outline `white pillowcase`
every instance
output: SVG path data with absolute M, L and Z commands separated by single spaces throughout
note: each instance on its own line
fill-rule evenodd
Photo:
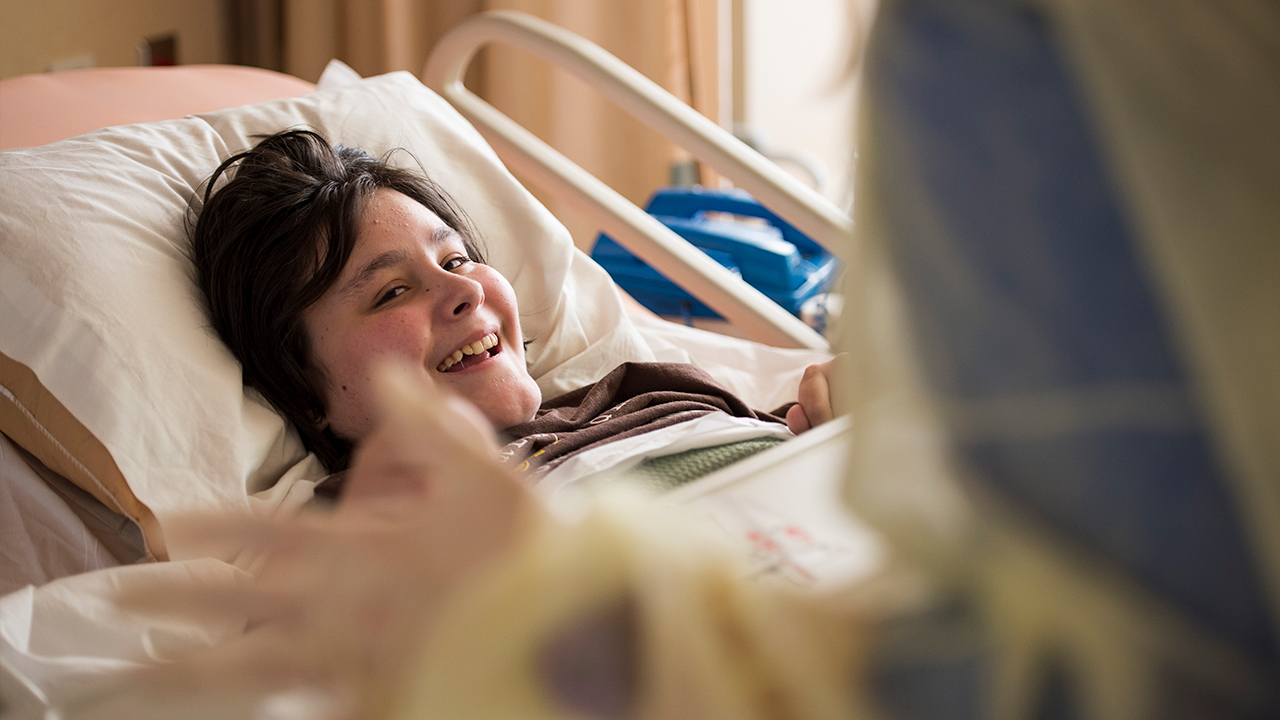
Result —
M 154 124 L 115 127 L 40 147 L 0 153 L 0 353 L 32 370 L 42 386 L 106 448 L 128 487 L 123 489 L 91 478 L 86 488 L 114 507 L 128 509 L 130 492 L 156 522 L 141 522 L 154 555 L 164 557 L 163 527 L 177 515 L 195 510 L 242 507 L 264 512 L 304 500 L 321 470 L 281 419 L 242 386 L 239 366 L 209 328 L 191 274 L 184 223 L 188 203 L 221 160 L 256 143 L 255 136 L 292 128 L 312 128 L 333 142 L 364 148 L 376 156 L 398 147 L 397 164 L 413 166 L 415 156 L 431 177 L 449 191 L 475 222 L 492 265 L 510 279 L 519 299 L 531 371 L 548 397 L 594 380 L 623 360 L 651 360 L 654 355 L 630 323 L 608 275 L 574 247 L 567 231 L 506 170 L 476 131 L 450 106 L 407 73 L 393 73 L 302 96 Z M 20 406 L 25 396 L 0 388 L 22 417 L 39 418 L 41 409 Z M 54 443 L 73 465 L 81 462 L 75 447 Z M 181 548 L 169 548 L 169 557 L 182 557 Z

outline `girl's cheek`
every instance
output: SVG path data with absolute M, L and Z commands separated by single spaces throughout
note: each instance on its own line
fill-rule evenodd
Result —
M 405 318 L 389 318 L 365 325 L 352 341 L 349 352 L 366 359 L 381 355 L 389 355 L 413 360 L 424 351 L 426 332 L 421 328 L 416 328 Z

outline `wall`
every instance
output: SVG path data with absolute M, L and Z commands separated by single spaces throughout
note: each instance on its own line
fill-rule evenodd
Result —
M 822 194 L 843 207 L 848 207 L 853 149 L 856 79 L 851 69 L 874 10 L 875 0 L 798 0 L 789 3 L 772 0 L 735 0 L 735 9 L 741 11 L 741 49 L 735 63 L 742 74 L 735 84 L 734 125 L 745 125 L 764 141 L 764 150 L 773 149 L 782 154 L 808 156 L 821 162 L 829 172 Z M 807 181 L 810 177 L 793 163 L 775 158 L 781 166 Z
M 171 33 L 177 34 L 177 61 L 182 64 L 220 62 L 223 58 L 223 0 L 37 0 L 0 0 L 0 78 L 47 71 L 53 63 L 90 54 L 95 66 L 137 65 L 137 45 L 143 38 Z

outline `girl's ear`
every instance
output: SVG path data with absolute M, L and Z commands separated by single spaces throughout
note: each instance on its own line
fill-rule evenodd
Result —
M 321 433 L 325 433 L 329 432 L 330 422 L 323 409 L 320 413 L 311 413 L 311 423 L 314 428 Z M 323 400 L 321 400 L 321 404 L 323 405 Z
M 313 401 L 308 409 L 312 426 L 319 432 L 329 433 L 330 422 L 327 416 L 327 405 L 323 389 L 327 380 L 321 373 L 310 367 L 305 367 L 303 371 L 308 393 L 312 395 Z

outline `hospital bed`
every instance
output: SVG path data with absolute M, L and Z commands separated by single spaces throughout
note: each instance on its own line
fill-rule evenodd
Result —
M 863 147 L 858 246 L 852 260 L 856 425 L 842 420 L 671 493 L 671 500 L 702 509 L 732 534 L 773 541 L 754 547 L 763 571 L 815 586 L 864 578 L 893 557 L 925 570 L 923 614 L 888 629 L 893 640 L 869 672 L 903 717 L 1264 718 L 1280 707 L 1276 644 L 1277 533 L 1275 387 L 1275 265 L 1242 258 L 1274 258 L 1275 125 L 1222 122 L 1225 116 L 1276 118 L 1275 93 L 1239 92 L 1238 78 L 1274 78 L 1275 54 L 1193 29 L 1233 27 L 1202 4 L 1180 2 L 1182 26 L 1141 23 L 1142 44 L 1097 41 L 1130 22 L 1134 3 L 945 3 L 886 2 L 878 49 L 869 53 L 868 93 L 877 102 L 860 127 L 877 141 Z M 504 244 L 493 254 L 539 328 L 529 359 L 545 391 L 580 383 L 628 352 L 697 361 L 745 396 L 763 401 L 767 390 L 734 364 L 792 373 L 816 355 L 700 334 L 624 310 L 609 280 L 573 250 L 566 235 L 512 180 L 489 152 L 566 200 L 672 277 L 704 288 L 708 305 L 774 345 L 820 347 L 823 343 L 700 259 L 680 270 L 672 261 L 689 253 L 653 222 L 496 115 L 457 83 L 479 43 L 505 41 L 603 81 L 613 99 L 667 133 L 818 239 L 846 233 L 848 222 L 787 180 L 586 43 L 517 16 L 489 16 L 446 38 L 425 75 L 449 105 L 403 76 L 283 90 L 299 99 L 268 102 L 269 117 L 197 106 L 201 132 L 186 145 L 225 155 L 265 125 L 305 121 L 364 140 L 357 127 L 394 116 L 376 93 L 387 92 L 416 122 L 390 128 L 382 138 L 410 146 L 475 215 L 486 238 L 510 234 L 504 213 L 520 210 L 520 233 L 547 235 L 556 264 Z M 40 328 L 57 328 L 67 357 L 94 358 L 110 351 L 128 360 L 121 373 L 88 364 L 59 367 L 45 350 L 25 351 L 41 382 L 85 430 L 55 472 L 102 503 L 141 517 L 133 556 L 166 554 L 193 575 L 215 571 L 151 540 L 147 529 L 184 510 L 222 504 L 267 513 L 301 503 L 316 475 L 274 419 L 240 391 L 234 370 L 203 333 L 166 325 L 151 347 L 196 346 L 200 370 L 145 396 L 147 413 L 103 415 L 73 390 L 106 375 L 136 395 L 135 377 L 170 377 L 176 368 L 108 343 L 129 324 L 94 316 L 68 328 L 47 307 Z M 86 657 L 106 671 L 233 631 L 214 627 L 202 639 L 154 630 L 138 643 L 126 619 L 73 597 L 103 589 L 66 582 L 29 618 L 70 628 L 98 648 L 126 647 L 126 657 Z M 150 130 L 140 145 L 110 129 L 94 137 L 118 143 L 105 161 L 81 142 L 73 163 L 37 148 L 38 166 L 83 175 L 113 172 L 137 158 L 175 173 L 156 185 L 143 175 L 130 182 L 157 192 L 189 187 L 211 168 L 189 166 Z M 228 438 L 258 438 L 242 447 L 177 435 L 165 392 L 222 383 Z M 31 171 L 32 195 L 2 209 L 53 234 L 77 207 L 31 212 L 46 180 Z M 1135 352 L 1107 352 L 1116 342 L 1154 337 L 1152 369 L 1186 368 L 1130 383 Z M 166 455 L 151 459 L 138 439 L 160 438 L 198 461 L 211 451 L 217 462 L 194 474 Z M 815 540 L 779 554 L 777 540 L 806 522 Z M 52 282 L 56 260 L 37 253 L 23 277 Z M 180 291 L 148 324 L 194 314 Z M 832 509 L 839 494 L 877 527 L 874 534 Z M 174 251 L 163 244 L 126 246 L 126 258 L 170 258 Z M 931 353 L 914 350 L 903 330 L 908 316 L 930 329 L 913 337 Z M 458 158 L 481 180 L 453 175 L 440 158 Z M 131 272 L 119 257 L 88 247 L 113 272 Z M 165 563 L 111 570 L 132 582 Z M 89 305 L 77 287 L 42 293 Z M 87 188 L 86 195 L 114 212 L 115 195 Z M 779 492 L 789 475 L 803 477 L 807 490 Z M 25 329 L 5 307 L 5 337 Z M 555 297 L 608 299 L 575 309 Z M 101 437 L 112 433 L 110 461 L 102 472 Z M 1192 124 L 1157 109 L 1191 107 Z M 14 276 L 5 265 L 0 295 L 7 303 Z M 57 416 L 59 405 L 31 405 L 31 415 Z M 1197 72 L 1166 72 L 1194 54 Z M 1098 307 L 1099 287 L 1125 290 Z M 1071 223 L 1100 217 L 1105 221 L 1085 232 Z M 153 471 L 182 480 L 179 494 Z M 230 455 L 237 473 L 217 477 Z M 1256 2 L 1254 19 L 1276 16 Z M 1211 51 L 1185 53 L 1191 39 Z M 57 633 L 33 639 L 59 647 Z M 126 495 L 112 477 L 130 477 Z M 1096 333 L 1125 329 L 1101 343 Z M 1205 135 L 1219 152 L 1202 153 Z
M 0 448 L 5 513 L 4 696 L 12 708 L 17 697 L 63 697 L 87 677 L 164 654 L 151 645 L 158 630 L 99 615 L 103 593 L 170 565 L 199 576 L 203 566 L 166 538 L 164 525 L 185 512 L 227 509 L 261 513 L 287 512 L 305 503 L 322 473 L 281 421 L 240 384 L 238 368 L 205 327 L 182 251 L 186 203 L 221 158 L 251 145 L 253 135 L 293 126 L 314 127 L 336 142 L 363 147 L 377 154 L 404 147 L 475 219 L 493 264 L 510 279 L 520 299 L 532 373 L 547 397 L 596 379 L 621 361 L 654 359 L 696 362 L 757 407 L 774 407 L 792 398 L 804 366 L 830 358 L 826 339 L 466 90 L 460 80 L 474 51 L 487 42 L 506 42 L 575 72 L 828 247 L 836 247 L 852 227 L 847 215 L 601 49 L 548 24 L 514 13 L 492 13 L 463 25 L 435 50 L 424 76 L 439 96 L 404 72 L 365 80 L 337 64 L 315 85 L 269 71 L 221 66 L 92 70 L 17 78 L 0 83 L 0 149 L 5 149 L 3 296 L 3 443 Z M 757 460 L 750 487 L 724 476 L 675 495 L 758 551 L 768 535 L 802 528 L 806 541 L 757 552 L 757 571 L 821 589 L 875 572 L 883 553 L 873 534 L 840 511 L 840 454 L 848 424 L 842 419 Z M 574 247 L 567 233 L 509 173 L 507 167 L 584 213 L 632 251 L 686 287 L 758 343 L 673 325 L 625 301 L 602 270 Z M 58 680 L 57 647 L 78 637 L 92 649 L 72 649 L 81 679 Z M 810 465 L 808 489 L 799 487 L 784 469 L 802 455 Z

